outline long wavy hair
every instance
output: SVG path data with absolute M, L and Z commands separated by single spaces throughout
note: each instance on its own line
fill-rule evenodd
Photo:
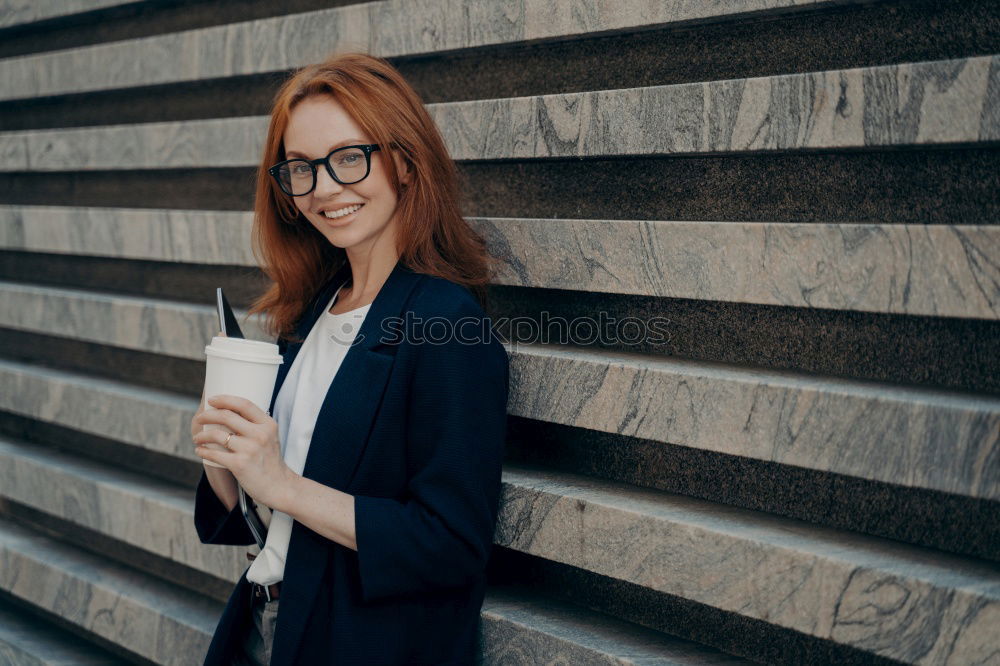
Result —
M 294 71 L 276 93 L 256 181 L 255 208 L 252 236 L 253 254 L 273 285 L 252 304 L 248 314 L 264 313 L 262 325 L 268 334 L 299 343 L 294 333 L 297 322 L 319 290 L 347 261 L 346 250 L 333 245 L 301 215 L 291 197 L 280 190 L 266 169 L 286 158 L 283 137 L 292 110 L 303 100 L 314 95 L 332 95 L 376 143 L 399 151 L 414 173 L 409 186 L 402 188 L 395 164 L 386 150 L 382 162 L 397 196 L 398 235 L 396 244 L 400 262 L 415 272 L 438 276 L 466 286 L 484 306 L 487 288 L 497 260 L 488 253 L 485 240 L 469 225 L 460 212 L 458 174 L 440 132 L 419 96 L 394 67 L 385 60 L 362 53 L 342 53 Z

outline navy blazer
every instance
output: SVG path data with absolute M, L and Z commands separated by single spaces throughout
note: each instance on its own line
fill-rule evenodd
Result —
M 333 664 L 465 664 L 477 661 L 479 619 L 485 592 L 485 567 L 491 550 L 500 494 L 509 374 L 507 351 L 496 337 L 485 337 L 491 322 L 468 289 L 443 278 L 416 273 L 398 261 L 370 308 L 331 385 L 319 413 L 302 475 L 355 496 L 356 552 L 294 521 L 290 537 L 270 664 L 279 666 Z M 201 543 L 247 545 L 255 543 L 237 505 L 227 512 L 203 474 L 197 486 L 194 521 Z M 225 606 L 205 659 L 205 665 L 228 665 L 251 620 L 251 589 L 244 572 Z M 321 288 L 297 326 L 297 336 L 305 337 L 351 268 L 346 265 Z M 301 346 L 278 339 L 283 357 L 271 399 L 271 413 L 278 392 Z M 442 339 L 449 325 L 457 333 Z M 404 329 L 402 317 L 416 324 Z

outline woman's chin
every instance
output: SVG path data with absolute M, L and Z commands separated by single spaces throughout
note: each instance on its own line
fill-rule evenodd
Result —
M 340 227 L 329 226 L 321 231 L 330 243 L 335 246 L 342 249 L 347 249 L 360 243 L 363 239 L 365 235 L 358 232 L 359 227 L 346 224 Z

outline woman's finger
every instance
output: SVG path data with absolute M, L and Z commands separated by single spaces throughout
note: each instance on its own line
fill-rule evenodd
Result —
M 227 409 L 238 414 L 251 423 L 260 424 L 267 423 L 270 419 L 267 413 L 251 401 L 242 397 L 222 394 L 214 396 L 208 399 L 208 404 L 214 407 Z
M 199 446 L 211 443 L 226 447 L 235 452 L 238 448 L 238 443 L 245 442 L 247 438 L 241 439 L 237 439 L 238 435 L 234 433 L 230 439 L 228 431 L 213 429 L 206 431 L 197 433 L 192 439 L 196 446 Z M 226 443 L 228 439 L 228 448 Z
M 215 409 L 209 408 L 196 417 L 200 424 L 211 424 L 224 426 L 230 430 L 239 434 L 244 434 L 248 433 L 250 424 L 240 414 L 228 409 Z
M 228 468 L 232 463 L 228 461 L 235 455 L 232 452 L 224 451 L 204 446 L 200 446 L 196 448 L 196 454 L 202 459 L 217 463 Z

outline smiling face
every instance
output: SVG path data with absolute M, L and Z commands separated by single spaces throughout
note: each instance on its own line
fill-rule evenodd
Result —
M 335 246 L 346 249 L 349 255 L 357 253 L 368 256 L 373 252 L 395 252 L 397 221 L 397 196 L 390 182 L 386 166 L 390 156 L 396 160 L 396 168 L 402 183 L 409 183 L 411 178 L 401 157 L 382 145 L 379 150 L 371 153 L 371 171 L 365 179 L 351 185 L 341 185 L 334 180 L 323 166 L 317 167 L 316 187 L 310 194 L 292 197 L 302 216 Z M 291 112 L 288 124 L 283 136 L 286 159 L 301 158 L 312 160 L 327 156 L 333 149 L 346 145 L 374 143 L 372 139 L 331 95 L 314 95 L 299 102 Z M 340 215 L 331 219 L 326 213 Z M 356 211 L 343 215 L 359 205 Z

